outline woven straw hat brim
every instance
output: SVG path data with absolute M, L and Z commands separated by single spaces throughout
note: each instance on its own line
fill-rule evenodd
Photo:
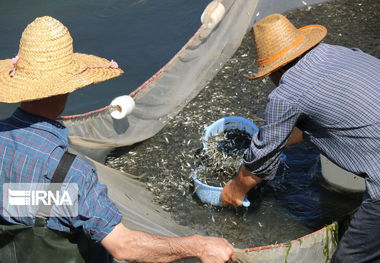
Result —
M 58 72 L 54 71 L 53 73 L 45 72 L 37 76 L 29 74 L 22 69 L 17 69 L 14 77 L 10 77 L 11 65 L 11 59 L 0 60 L 0 102 L 11 103 L 26 101 L 36 100 L 57 95 L 69 93 L 74 91 L 80 88 L 108 80 L 117 77 L 124 72 L 119 68 L 89 68 L 79 74 L 74 74 L 90 66 L 102 66 L 111 63 L 106 59 L 92 55 L 77 53 L 73 53 L 73 58 L 70 68 L 64 72 Z
M 281 67 L 290 62 L 319 43 L 327 34 L 327 30 L 324 26 L 320 25 L 309 25 L 298 29 L 302 33 L 304 37 L 301 43 L 284 54 L 278 58 L 262 65 L 258 66 L 258 72 L 254 77 L 245 75 L 243 76 L 250 79 L 255 79 L 263 77 L 267 75 Z

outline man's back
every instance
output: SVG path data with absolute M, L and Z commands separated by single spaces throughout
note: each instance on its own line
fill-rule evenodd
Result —
M 17 110 L 12 117 L 0 122 L 0 138 L 1 164 L 0 168 L 2 176 L 0 180 L 3 182 L 19 182 L 48 183 L 48 177 L 55 169 L 63 153 L 67 148 L 68 144 L 67 139 L 67 130 L 57 122 L 50 121 L 45 118 L 40 118 L 34 115 L 30 115 L 25 119 L 26 114 L 20 110 Z
M 271 96 L 280 97 L 295 105 L 301 113 L 297 125 L 305 131 L 305 135 L 325 154 L 344 168 L 358 174 L 366 174 L 376 180 L 371 183 L 377 186 L 370 186 L 370 194 L 380 200 L 380 166 L 379 162 L 380 150 L 380 60 L 358 50 L 324 44 L 321 44 L 315 48 L 284 74 L 278 87 Z
M 68 149 L 68 130 L 58 122 L 24 112 L 18 109 L 11 117 L 0 122 L 0 183 L 45 183 L 49 183 L 52 176 L 63 154 Z M 48 220 L 47 226 L 51 229 L 67 232 L 75 232 L 81 229 L 95 241 L 101 241 L 121 220 L 121 214 L 106 194 L 107 190 L 105 186 L 98 183 L 96 172 L 90 163 L 81 157 L 77 157 L 74 162 L 65 179 L 65 183 L 77 183 L 79 194 L 78 212 L 79 216 L 75 218 L 61 218 L 53 217 Z M 30 225 L 34 224 L 34 217 L 8 217 L 2 219 L 9 223 Z M 3 194 L 0 194 L 0 212 L 3 208 Z M 35 206 L 32 212 L 36 212 Z

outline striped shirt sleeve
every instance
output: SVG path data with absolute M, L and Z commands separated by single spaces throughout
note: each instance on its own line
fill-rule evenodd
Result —
M 289 138 L 293 128 L 296 124 L 298 119 L 300 116 L 300 112 L 295 105 L 277 95 L 276 90 L 269 95 L 269 100 L 265 112 L 265 125 L 259 128 L 259 132 L 254 135 L 250 147 L 245 152 L 243 158 L 243 162 L 246 168 L 254 174 L 266 180 L 270 180 L 274 178 L 279 164 L 279 160 Z
M 78 216 L 70 219 L 70 225 L 78 230 L 83 230 L 84 234 L 96 242 L 100 242 L 105 237 L 113 230 L 116 225 L 120 223 L 122 219 L 122 215 L 116 206 L 110 199 L 107 194 L 107 186 L 99 183 L 97 174 L 95 169 L 88 161 L 81 157 L 77 157 L 70 170 L 68 182 L 73 183 L 77 183 L 79 188 L 78 207 Z M 49 227 L 54 227 L 54 225 L 50 225 Z

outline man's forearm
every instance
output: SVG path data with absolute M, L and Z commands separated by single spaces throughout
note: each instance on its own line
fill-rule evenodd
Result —
M 239 181 L 248 189 L 247 192 L 256 185 L 261 182 L 262 182 L 263 179 L 257 176 L 251 172 L 243 165 L 240 168 L 238 175 Z
M 288 141 L 286 145 L 286 146 L 290 146 L 298 143 L 303 142 L 303 134 L 302 130 L 301 130 L 296 127 L 294 127 L 292 131 Z
M 112 232 L 101 241 L 102 245 L 118 260 L 125 260 L 131 262 L 170 262 L 186 258 L 197 257 L 206 262 L 227 262 L 233 255 L 233 246 L 227 242 L 227 240 L 221 238 L 200 236 L 198 235 L 183 237 L 168 237 L 155 235 L 139 231 L 129 230 L 120 223 L 114 228 Z
M 126 260 L 132 262 L 169 262 L 184 258 L 194 257 L 198 256 L 198 253 L 190 241 L 191 238 L 187 237 L 168 237 L 153 235 L 145 232 L 129 230 L 119 223 L 115 228 L 102 242 L 102 244 L 117 260 Z M 119 241 L 111 243 L 107 242 L 110 239 Z
M 194 244 L 194 238 L 186 237 L 163 237 L 137 231 L 131 231 L 130 236 L 125 235 L 124 241 L 121 245 L 120 249 L 121 259 L 123 260 L 143 262 L 172 262 L 181 259 L 199 256 L 199 252 L 195 249 Z

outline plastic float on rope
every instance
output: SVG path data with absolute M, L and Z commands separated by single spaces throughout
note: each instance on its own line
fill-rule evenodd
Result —
M 225 15 L 225 8 L 223 4 L 218 1 L 213 1 L 208 4 L 208 5 L 203 12 L 201 16 L 201 21 L 204 26 L 204 31 L 199 33 L 201 34 L 201 39 L 205 38 L 211 33 L 214 28 L 218 25 Z
M 218 134 L 225 131 L 237 129 L 245 132 L 252 136 L 259 131 L 258 127 L 251 121 L 243 117 L 239 116 L 229 116 L 220 119 L 216 121 L 212 124 L 205 128 L 203 138 L 202 137 L 203 148 L 207 150 L 207 146 L 205 142 L 207 142 L 209 138 Z M 200 168 L 193 173 L 192 176 L 194 183 L 194 188 L 196 193 L 198 197 L 202 202 L 210 204 L 216 206 L 222 206 L 221 198 L 221 194 L 223 187 L 210 186 L 200 181 L 197 177 L 198 172 L 200 172 L 202 168 Z M 246 197 L 241 204 L 245 207 L 250 207 L 250 202 Z M 280 159 L 281 163 L 286 160 L 286 156 L 283 154 Z
M 135 102 L 132 97 L 131 97 L 127 95 L 123 95 L 123 96 L 116 97 L 111 103 L 110 105 L 114 107 L 110 111 L 110 113 L 113 119 L 122 119 L 126 117 L 128 115 L 135 109 Z

